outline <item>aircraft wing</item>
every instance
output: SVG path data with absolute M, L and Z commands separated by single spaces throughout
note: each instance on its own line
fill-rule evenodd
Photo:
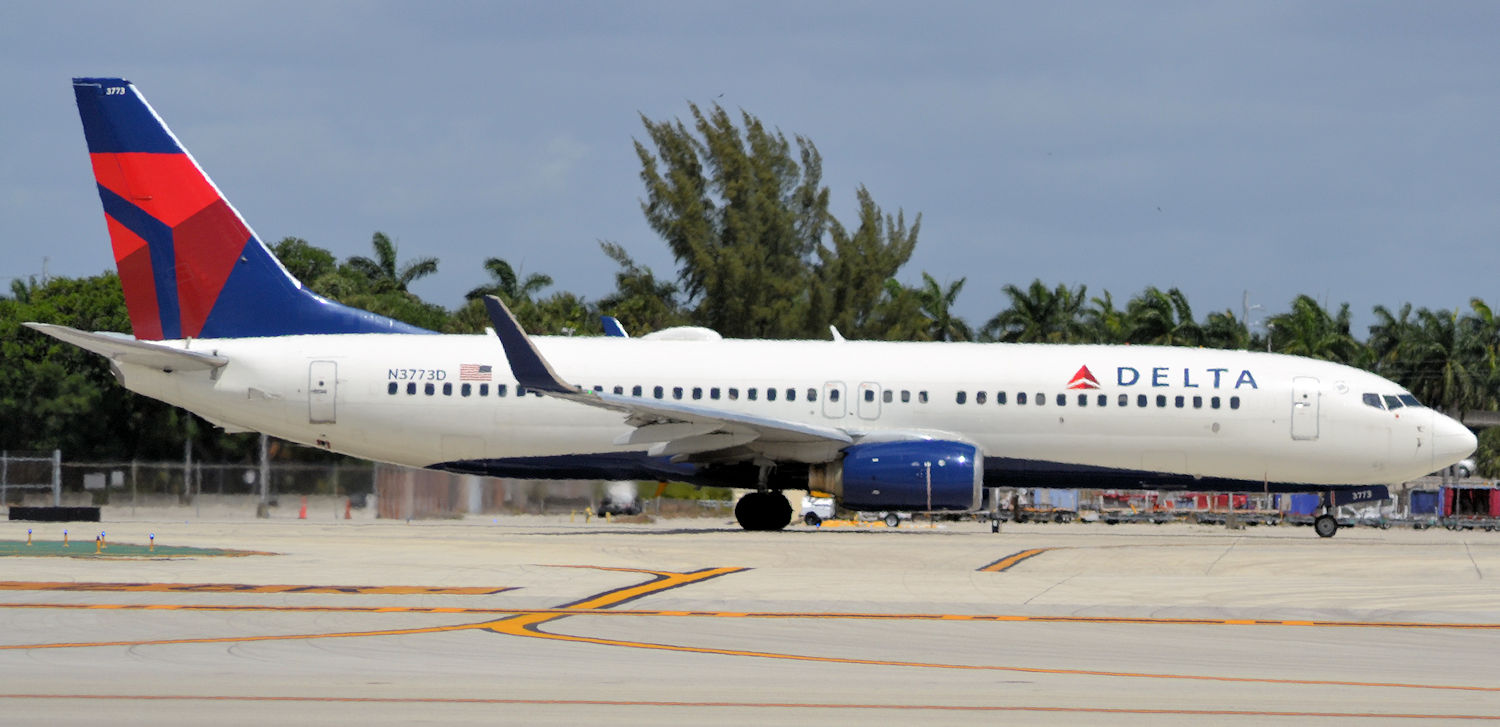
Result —
M 105 333 L 89 333 L 65 326 L 32 322 L 27 322 L 23 325 L 45 334 L 113 360 L 168 371 L 190 371 L 215 369 L 227 364 L 230 359 L 210 353 L 179 348 L 160 343 L 141 341 L 123 334 Z
M 588 390 L 569 384 L 557 374 L 536 348 L 512 314 L 497 297 L 487 295 L 485 302 L 494 330 L 504 349 L 514 375 L 520 385 L 530 391 L 624 414 L 626 423 L 634 427 L 632 432 L 616 440 L 616 444 L 652 444 L 647 453 L 653 456 L 697 455 L 696 459 L 713 459 L 712 453 L 719 452 L 726 457 L 743 455 L 745 449 L 729 452 L 740 447 L 753 451 L 776 445 L 823 444 L 835 449 L 854 443 L 849 433 L 837 428 L 760 416 L 691 404 L 626 396 Z

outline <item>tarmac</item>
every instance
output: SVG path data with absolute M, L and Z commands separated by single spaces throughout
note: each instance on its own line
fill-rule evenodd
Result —
M 68 556 L 0 556 L 0 723 L 61 725 L 318 724 L 765 724 L 972 724 L 1338 724 L 1500 721 L 1500 532 L 1347 528 L 1325 541 L 1304 527 L 1225 528 L 1193 525 L 1006 524 L 998 534 L 975 522 L 747 533 L 726 519 L 685 519 L 636 524 L 563 516 L 473 516 L 460 520 L 390 522 L 319 506 L 303 521 L 285 512 L 263 521 L 233 510 L 106 509 L 104 524 L 0 523 L 2 541 L 60 541 L 63 526 L 72 530 Z M 93 529 L 108 531 L 106 545 L 96 555 Z M 210 556 L 168 546 L 230 551 Z

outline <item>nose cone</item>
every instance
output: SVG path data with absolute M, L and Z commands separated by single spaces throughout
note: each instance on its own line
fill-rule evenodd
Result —
M 1433 465 L 1435 470 L 1445 468 L 1470 456 L 1477 449 L 1477 438 L 1469 429 L 1460 422 L 1440 413 L 1434 412 L 1433 429 Z

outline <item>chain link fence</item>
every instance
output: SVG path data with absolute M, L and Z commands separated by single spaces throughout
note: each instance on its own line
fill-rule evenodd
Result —
M 11 452 L 0 452 L 0 506 L 90 506 L 118 508 L 171 508 L 212 506 L 221 514 L 267 514 L 271 508 L 297 508 L 310 499 L 320 512 L 334 508 L 342 518 L 352 508 L 366 517 L 397 519 L 459 518 L 467 514 L 560 514 L 598 511 L 608 483 L 590 480 L 510 480 L 349 460 L 328 463 L 268 462 L 263 506 L 260 463 L 215 463 L 192 461 L 123 461 L 77 462 L 64 459 L 61 453 Z M 655 483 L 643 485 L 645 512 L 663 516 L 726 514 L 733 504 L 726 500 L 681 500 L 648 496 Z

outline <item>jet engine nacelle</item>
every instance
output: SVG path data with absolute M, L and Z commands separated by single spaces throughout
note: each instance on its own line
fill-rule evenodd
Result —
M 965 442 L 933 440 L 914 440 L 858 444 L 845 449 L 843 460 L 812 466 L 809 472 L 809 489 L 831 493 L 847 508 L 857 510 L 900 510 L 969 511 L 978 509 L 981 501 L 983 474 L 983 455 L 976 446 Z

